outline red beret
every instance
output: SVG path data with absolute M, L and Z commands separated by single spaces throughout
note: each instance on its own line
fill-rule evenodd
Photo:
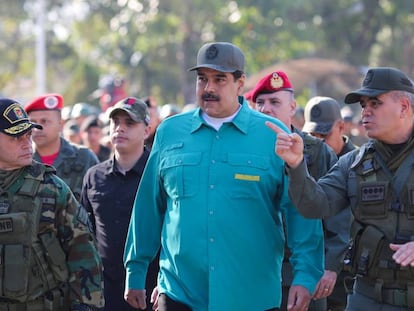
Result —
M 251 101 L 252 97 L 252 96 L 254 89 L 252 89 L 250 90 L 244 94 L 245 99 L 249 101 Z
M 27 113 L 38 110 L 61 110 L 63 107 L 63 98 L 61 95 L 54 93 L 50 94 L 48 94 L 42 95 L 36 98 L 26 105 L 24 108 Z
M 253 90 L 251 96 L 254 103 L 259 95 L 265 93 L 272 93 L 277 92 L 282 90 L 293 91 L 293 87 L 285 73 L 281 71 L 276 71 L 269 74 L 263 78 L 258 82 Z

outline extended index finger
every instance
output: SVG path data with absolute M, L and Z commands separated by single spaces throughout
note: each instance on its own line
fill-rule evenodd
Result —
M 267 121 L 266 120 L 265 125 L 268 127 L 273 130 L 276 134 L 287 133 L 287 132 L 275 124 L 269 121 Z

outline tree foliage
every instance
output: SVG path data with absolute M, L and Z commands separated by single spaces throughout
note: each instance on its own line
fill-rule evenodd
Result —
M 47 89 L 51 91 L 63 93 L 70 103 L 92 100 L 90 96 L 98 85 L 99 76 L 113 73 L 124 77 L 128 82 L 129 93 L 134 96 L 155 96 L 161 104 L 172 102 L 182 104 L 194 101 L 194 74 L 186 70 L 195 63 L 198 48 L 206 41 L 231 41 L 243 48 L 246 58 L 246 71 L 249 75 L 278 62 L 310 56 L 332 58 L 357 66 L 396 66 L 410 74 L 414 74 L 413 39 L 410 31 L 414 22 L 414 2 L 399 0 L 292 0 L 288 1 L 266 0 L 241 0 L 237 1 L 201 0 L 88 0 L 45 0 L 46 4 L 47 72 Z M 14 0 L 0 3 L 0 42 L 1 60 L 0 85 L 2 92 L 9 96 L 14 92 L 28 97 L 35 96 L 35 62 L 36 0 Z

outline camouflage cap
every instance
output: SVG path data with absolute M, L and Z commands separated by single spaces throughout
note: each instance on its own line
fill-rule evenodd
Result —
M 199 50 L 197 56 L 197 65 L 189 69 L 189 71 L 196 70 L 200 68 L 208 68 L 223 72 L 228 72 L 232 73 L 238 71 L 244 72 L 244 55 L 242 51 L 236 46 L 231 43 L 225 42 L 216 42 L 214 43 L 208 43 L 203 45 Z
M 115 104 L 112 109 L 108 118 L 112 118 L 117 112 L 122 111 L 126 112 L 135 122 L 143 122 L 148 125 L 150 119 L 147 106 L 143 101 L 134 97 L 128 97 L 123 99 Z
M 354 91 L 347 94 L 344 100 L 346 104 L 350 104 L 359 102 L 362 96 L 373 97 L 392 91 L 405 91 L 414 94 L 414 86 L 412 82 L 406 74 L 395 68 L 389 67 L 378 67 L 369 69 L 366 74 L 362 84 L 362 88 Z
M 41 125 L 34 123 L 29 120 L 28 116 L 23 107 L 23 106 L 16 101 L 12 99 L 6 98 L 0 98 L 0 115 L 1 113 L 0 122 L 0 132 L 10 136 L 18 137 L 24 134 L 33 128 L 42 129 Z

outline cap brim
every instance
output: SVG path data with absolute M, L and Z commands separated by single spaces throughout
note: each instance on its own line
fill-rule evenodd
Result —
M 323 122 L 319 123 L 313 122 L 305 122 L 305 123 L 302 129 L 303 132 L 312 133 L 316 133 L 324 135 L 328 134 L 331 130 L 333 125 L 333 123 L 329 122 L 330 123 Z
M 32 124 L 32 128 L 35 128 L 41 130 L 43 129 L 43 126 L 39 124 L 31 122 L 30 123 Z
M 6 131 L 9 129 L 5 129 L 0 132 L 2 132 L 7 135 L 14 137 L 18 137 L 23 135 L 28 132 L 34 128 L 41 130 L 44 128 L 39 124 L 31 122 L 24 122 L 18 124 L 28 123 L 29 125 L 29 126 L 18 132 L 14 132 Z
M 39 124 L 31 122 L 30 121 L 31 126 L 27 129 L 20 133 L 16 135 L 13 136 L 20 136 L 26 133 L 34 128 L 41 130 L 43 129 L 43 126 Z
M 233 72 L 237 71 L 237 69 L 231 68 L 226 68 L 221 66 L 210 64 L 201 64 L 188 69 L 188 71 L 193 71 L 202 68 L 207 68 L 212 69 L 217 71 L 233 73 Z
M 142 122 L 142 120 L 138 120 L 136 115 L 126 109 L 120 108 L 115 108 L 110 112 L 109 117 L 110 118 L 112 118 L 116 113 L 121 112 L 127 113 L 133 121 L 138 122 L 136 123 Z
M 364 96 L 371 97 L 375 97 L 384 93 L 388 92 L 388 90 L 382 90 L 367 88 L 362 88 L 358 90 L 357 90 L 346 95 L 344 102 L 347 104 L 351 104 L 360 102 L 361 97 Z

